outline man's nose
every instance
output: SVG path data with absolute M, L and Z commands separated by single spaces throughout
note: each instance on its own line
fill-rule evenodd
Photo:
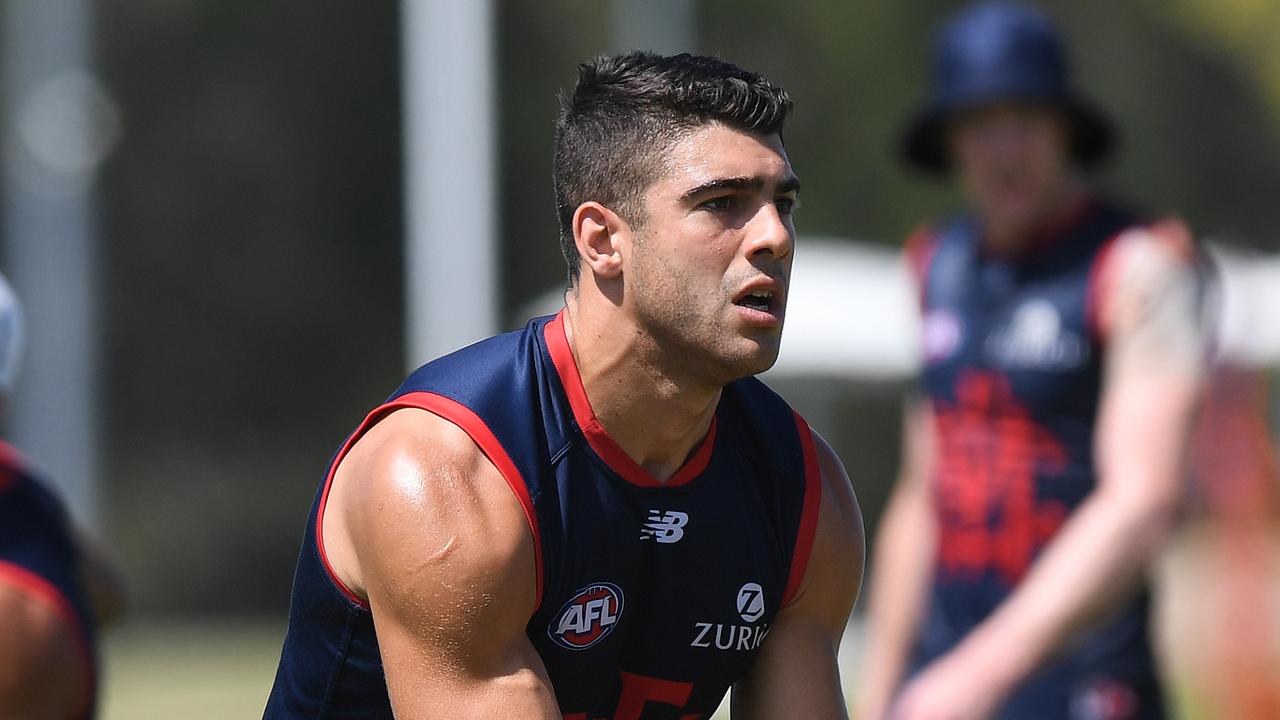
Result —
M 794 242 L 791 231 L 781 214 L 775 203 L 766 203 L 749 224 L 746 251 L 746 255 L 749 259 L 767 252 L 775 259 L 783 258 L 791 252 Z

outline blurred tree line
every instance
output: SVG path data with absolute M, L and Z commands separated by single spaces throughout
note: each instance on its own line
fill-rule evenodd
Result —
M 100 68 L 123 111 L 124 138 L 101 178 L 100 214 L 104 332 L 103 403 L 105 525 L 144 612 L 283 613 L 306 511 L 329 456 L 366 410 L 397 385 L 402 374 L 399 40 L 396 3 L 277 3 L 117 0 L 97 3 L 95 40 Z M 1156 212 L 1181 212 L 1199 231 L 1274 250 L 1275 192 L 1280 169 L 1280 9 L 1270 0 L 1058 0 L 1047 4 L 1072 38 L 1081 84 L 1121 121 L 1124 152 L 1100 181 Z M 918 222 L 956 202 L 945 188 L 899 169 L 893 147 L 903 118 L 923 98 L 929 33 L 957 3 L 940 0 L 822 0 L 783 4 L 761 0 L 702 0 L 697 11 L 699 49 L 761 71 L 792 91 L 798 107 L 785 139 L 805 186 L 800 232 L 895 244 Z M 559 90 L 571 86 L 581 59 L 616 49 L 609 38 L 609 3 L 581 0 L 503 0 L 497 2 L 503 305 L 514 328 L 516 308 L 562 280 L 550 181 L 552 127 Z M 874 514 L 896 463 L 898 387 L 850 388 L 825 433 L 845 454 L 868 511 Z M 797 404 L 813 401 L 814 391 L 796 387 Z

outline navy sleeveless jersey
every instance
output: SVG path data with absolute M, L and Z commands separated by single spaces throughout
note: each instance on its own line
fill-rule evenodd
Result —
M 790 600 L 803 576 L 816 525 L 820 488 L 812 436 L 806 424 L 779 398 L 753 377 L 726 386 L 707 436 L 678 474 L 662 485 L 623 453 L 593 416 L 559 317 L 534 319 L 521 331 L 492 338 L 421 367 L 352 434 L 332 462 L 312 509 L 296 573 L 288 633 L 265 718 L 390 718 L 391 714 L 371 613 L 327 568 L 319 526 L 329 483 L 345 452 L 374 423 L 396 408 L 419 407 L 446 419 L 467 432 L 503 476 L 522 505 L 535 540 L 538 602 L 526 634 L 544 663 L 565 719 L 684 720 L 710 717 L 729 687 L 748 671 L 778 611 Z
M 1138 223 L 1132 213 L 1093 201 L 1038 247 L 1015 258 L 984 253 L 977 224 L 967 217 L 917 236 L 912 250 L 922 279 L 924 388 L 932 406 L 936 441 L 933 491 L 938 533 L 935 575 L 928 614 L 920 634 L 916 660 L 918 667 L 950 650 L 1009 596 L 1036 557 L 1095 487 L 1094 434 L 1102 387 L 1104 339 L 1095 320 L 1096 273 L 1117 235 Z M 1113 720 L 1164 717 L 1148 635 L 1149 596 L 1145 587 L 1098 630 L 1079 640 L 1058 660 L 1029 679 L 1010 697 L 1001 718 Z
M 31 470 L 24 458 L 9 445 L 0 442 L 0 584 L 16 588 L 44 604 L 57 614 L 73 637 L 81 655 L 84 677 L 80 709 L 74 717 L 89 718 L 94 717 L 97 670 L 92 615 L 80 582 L 78 553 L 65 509 L 61 502 Z

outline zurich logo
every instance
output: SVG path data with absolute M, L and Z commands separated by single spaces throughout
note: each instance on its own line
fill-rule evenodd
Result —
M 760 619 L 764 615 L 765 609 L 763 588 L 758 583 L 750 582 L 743 585 L 737 595 L 737 609 L 744 622 L 752 623 Z
M 640 540 L 654 540 L 659 543 L 670 544 L 679 542 L 684 537 L 684 528 L 689 520 L 689 515 L 683 512 L 675 511 L 663 511 L 654 509 L 650 511 L 647 519 L 641 529 Z
M 609 635 L 617 625 L 623 610 L 624 598 L 622 590 L 612 583 L 601 582 L 589 585 L 576 592 L 553 618 L 548 628 L 549 637 L 560 646 L 570 650 L 582 650 L 593 646 Z

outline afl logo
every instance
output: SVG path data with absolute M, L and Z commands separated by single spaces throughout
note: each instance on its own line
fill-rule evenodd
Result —
M 621 616 L 625 599 L 621 589 L 612 583 L 600 582 L 587 586 L 576 592 L 554 617 L 548 628 L 549 637 L 560 646 L 570 650 L 583 650 L 597 644 L 612 632 Z

